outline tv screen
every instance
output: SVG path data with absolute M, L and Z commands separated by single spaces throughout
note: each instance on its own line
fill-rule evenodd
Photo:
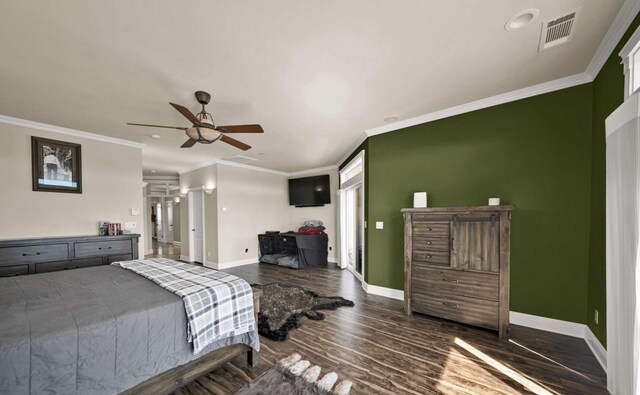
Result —
M 289 179 L 289 197 L 290 205 L 297 206 L 318 206 L 331 203 L 330 184 L 330 180 L 329 175 L 324 175 L 318 176 L 292 179 Z

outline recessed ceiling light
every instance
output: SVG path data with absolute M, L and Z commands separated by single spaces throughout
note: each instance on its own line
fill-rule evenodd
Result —
M 513 31 L 524 27 L 530 24 L 537 18 L 539 14 L 539 10 L 534 8 L 522 11 L 518 13 L 508 20 L 504 27 L 508 31 Z
M 151 173 L 156 173 L 156 170 L 151 170 Z
M 400 119 L 396 116 L 391 116 L 386 118 L 385 117 L 384 122 L 389 123 L 398 121 Z
M 149 136 L 150 138 L 155 139 L 160 139 L 161 137 L 161 136 L 157 134 L 153 134 Z

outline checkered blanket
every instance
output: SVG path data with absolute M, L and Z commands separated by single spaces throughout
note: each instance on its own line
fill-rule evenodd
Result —
M 215 341 L 255 330 L 255 324 L 252 289 L 246 281 L 235 276 L 219 271 L 195 265 L 177 262 L 169 259 L 155 258 L 156 259 L 124 261 L 113 263 L 132 271 L 148 279 L 179 296 L 183 299 L 188 321 L 188 341 L 193 343 L 194 354 L 198 354 L 209 344 Z

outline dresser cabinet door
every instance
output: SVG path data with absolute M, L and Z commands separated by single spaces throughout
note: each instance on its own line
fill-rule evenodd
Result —
M 500 225 L 499 221 L 490 219 L 482 220 L 467 220 L 461 219 L 452 221 L 451 228 L 452 241 L 451 256 L 451 267 L 455 269 L 480 271 L 497 273 L 499 270 L 500 262 L 499 251 Z

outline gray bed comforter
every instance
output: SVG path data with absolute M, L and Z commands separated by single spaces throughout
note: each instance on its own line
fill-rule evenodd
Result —
M 192 345 L 187 342 L 187 319 L 182 299 L 141 276 L 117 266 L 100 266 L 69 271 L 4 278 L 0 278 L 0 394 L 111 394 L 118 393 L 162 372 L 190 361 L 208 352 L 229 344 L 242 343 L 256 348 L 259 340 L 256 332 L 223 339 L 209 346 L 199 356 L 194 356 Z

